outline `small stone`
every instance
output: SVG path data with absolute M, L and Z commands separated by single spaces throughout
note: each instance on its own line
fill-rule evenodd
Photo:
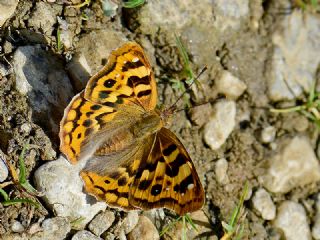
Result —
M 247 88 L 246 84 L 236 77 L 232 75 L 229 71 L 224 70 L 221 75 L 219 79 L 216 80 L 216 87 L 218 92 L 227 95 L 225 96 L 229 99 L 237 100 L 236 99 L 241 96 L 246 89 Z
M 139 220 L 139 216 L 137 211 L 129 211 L 127 215 L 123 220 L 121 225 L 121 229 L 123 229 L 125 233 L 126 234 L 127 234 L 132 231 L 132 230 L 137 224 Z
M 116 16 L 118 7 L 118 4 L 111 0 L 104 0 L 102 5 L 103 9 L 105 15 L 112 18 Z
M 229 179 L 227 173 L 228 167 L 228 163 L 226 159 L 224 158 L 220 158 L 215 164 L 215 169 L 216 179 L 219 183 L 224 185 L 225 184 L 229 183 Z
M 212 110 L 210 102 L 205 104 L 197 106 L 191 108 L 189 112 L 190 114 L 191 121 L 195 124 L 199 126 L 201 126 L 205 124 L 208 120 L 211 114 Z
M 281 229 L 283 231 L 286 240 L 311 240 L 311 235 L 308 222 L 307 216 L 304 207 L 299 204 L 295 202 L 291 201 L 284 201 L 279 207 L 277 216 L 274 222 L 274 226 Z
M 8 41 L 5 41 L 4 45 L 3 43 L 3 49 L 5 54 L 11 53 L 13 49 L 12 43 Z
M 264 128 L 261 133 L 261 141 L 264 143 L 270 143 L 274 141 L 276 134 L 276 128 L 272 126 L 267 126 L 269 127 Z
M 47 219 L 43 221 L 42 226 L 43 231 L 37 233 L 30 238 L 30 240 L 48 240 L 65 239 L 68 233 L 70 232 L 71 228 L 69 221 L 65 218 L 61 217 L 57 217 L 53 218 Z
M 9 172 L 7 167 L 5 163 L 5 157 L 4 153 L 0 150 L 0 183 L 5 181 L 7 179 Z
M 25 135 L 29 135 L 32 129 L 31 124 L 29 123 L 23 123 L 20 127 L 20 132 L 24 133 Z
M 270 195 L 265 189 L 261 188 L 257 190 L 254 195 L 252 201 L 254 207 L 261 215 L 263 219 L 268 220 L 272 220 L 275 218 L 276 214 L 276 207 L 272 200 Z
M 280 151 L 269 159 L 269 167 L 266 171 L 266 174 L 262 175 L 259 180 L 265 188 L 272 192 L 277 193 L 286 193 L 293 189 L 293 188 L 316 182 L 320 180 L 320 168 L 319 163 L 317 159 L 309 141 L 306 137 L 297 136 L 291 139 L 281 142 L 281 146 L 279 146 Z
M 56 6 L 52 4 L 48 4 L 44 2 L 37 2 L 35 8 L 35 9 L 32 13 L 28 21 L 28 23 L 29 27 L 33 27 L 36 29 L 43 31 L 44 34 L 48 35 L 48 36 L 52 34 L 54 27 L 56 23 L 56 17 L 58 14 L 59 16 L 62 9 L 62 6 Z
M 115 216 L 113 212 L 111 211 L 107 211 L 103 212 L 94 217 L 94 218 L 90 223 L 88 227 L 90 231 L 94 233 L 97 236 L 99 236 L 104 232 L 111 226 L 115 219 Z
M 69 29 L 67 21 L 62 19 L 63 18 L 57 17 L 57 20 L 59 24 L 60 36 L 60 40 L 64 48 L 64 49 L 68 50 L 68 49 L 72 48 L 73 36 L 70 30 Z
M 220 148 L 222 144 L 224 144 L 226 140 L 234 128 L 236 123 L 235 121 L 236 113 L 236 105 L 234 101 L 229 101 L 225 100 L 217 103 L 214 107 L 214 113 L 213 115 L 204 126 L 204 141 L 212 150 L 216 150 Z
M 16 233 L 20 233 L 24 232 L 25 229 L 23 225 L 18 221 L 14 221 L 11 226 L 11 230 Z
M 79 174 L 79 169 L 75 166 L 68 163 L 66 159 L 61 156 L 59 159 L 46 163 L 36 170 L 34 177 L 37 188 L 40 191 L 44 193 L 43 199 L 50 208 L 54 211 L 57 216 L 68 217 L 72 221 L 80 218 L 84 219 L 78 223 L 77 226 L 72 227 L 76 229 L 83 229 L 88 222 L 99 212 L 104 210 L 106 207 L 106 202 L 96 202 L 96 200 L 83 192 L 83 182 Z
M 319 42 L 313 39 L 320 39 L 320 34 L 319 30 L 320 26 L 320 20 L 317 15 L 295 9 L 291 14 L 285 15 L 281 23 L 278 28 L 274 33 L 272 37 L 272 41 L 274 45 L 273 56 L 270 58 L 271 70 L 267 72 L 269 97 L 273 101 L 278 101 L 288 99 L 293 99 L 300 95 L 303 92 L 309 92 L 310 88 L 315 80 L 315 76 L 320 62 L 320 46 Z
M 18 4 L 18 0 L 0 0 L 0 27 L 5 23 L 7 19 L 8 19 L 13 15 Z
M 138 222 L 134 228 L 128 235 L 128 240 L 134 240 L 138 239 L 143 240 L 156 240 L 160 239 L 158 231 L 151 221 L 150 220 L 150 219 L 144 216 L 140 216 Z
M 70 239 L 73 240 L 102 240 L 102 238 L 96 236 L 90 232 L 85 230 L 81 230 L 83 231 L 79 231 Z

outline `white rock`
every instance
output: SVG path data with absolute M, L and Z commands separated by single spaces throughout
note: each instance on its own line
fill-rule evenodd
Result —
M 204 140 L 208 145 L 211 149 L 215 150 L 219 149 L 226 140 L 234 128 L 236 123 L 235 121 L 236 113 L 236 105 L 234 101 L 226 101 L 226 100 L 217 103 L 214 107 L 214 113 L 207 123 L 204 128 Z
M 240 27 L 241 19 L 247 17 L 248 17 L 249 11 L 249 1 L 247 0 L 215 0 L 213 3 L 213 7 L 215 11 L 215 26 L 223 31 L 229 28 L 237 29 Z
M 14 221 L 11 226 L 11 229 L 13 232 L 20 233 L 24 232 L 25 230 L 24 226 L 18 221 Z
M 265 189 L 261 188 L 255 192 L 255 193 L 252 199 L 252 202 L 254 207 L 261 215 L 263 219 L 268 220 L 272 220 L 275 218 L 276 214 L 276 207 L 272 200 L 270 195 Z
M 7 179 L 9 172 L 7 167 L 5 163 L 5 157 L 4 153 L 0 150 L 0 183 L 5 181 Z
M 320 39 L 320 18 L 316 15 L 296 9 L 290 14 L 284 16 L 282 24 L 274 34 L 272 40 L 274 44 L 274 52 L 272 57 L 270 75 L 268 76 L 269 84 L 268 82 L 269 95 L 272 101 L 277 101 L 287 99 L 293 99 L 304 91 L 308 92 L 314 80 L 315 74 L 320 62 L 320 42 L 314 39 Z M 291 91 L 287 88 L 289 84 Z
M 137 240 L 135 239 L 144 240 L 156 240 L 160 239 L 158 230 L 156 228 L 153 223 L 149 220 L 149 218 L 144 216 L 140 216 L 139 219 L 139 220 L 134 229 L 130 232 L 128 236 L 128 240 Z
M 289 140 L 289 143 L 283 142 L 278 153 L 269 160 L 270 165 L 265 174 L 259 178 L 260 182 L 270 191 L 276 193 L 286 193 L 296 187 L 301 186 L 315 182 L 320 180 L 320 168 L 319 163 L 311 146 L 311 144 L 306 137 L 297 136 Z
M 281 229 L 283 231 L 286 240 L 311 240 L 311 235 L 305 210 L 301 205 L 295 202 L 291 201 L 284 201 L 279 207 L 277 216 L 274 222 L 274 226 Z
M 119 5 L 111 0 L 104 0 L 102 4 L 103 10 L 105 15 L 111 17 L 115 17 L 117 13 L 118 6 Z
M 97 236 L 99 236 L 104 232 L 111 226 L 115 219 L 115 216 L 113 212 L 111 211 L 107 211 L 100 213 L 96 216 L 94 218 L 90 223 L 88 227 L 88 229 L 92 232 Z
M 215 168 L 216 180 L 221 184 L 225 184 L 229 183 L 229 179 L 227 173 L 228 167 L 228 163 L 226 159 L 224 158 L 220 158 L 215 164 Z
M 270 143 L 274 141 L 276 134 L 276 128 L 272 126 L 267 126 L 269 127 L 264 128 L 261 133 L 261 141 L 264 143 Z
M 13 15 L 18 4 L 18 0 L 0 0 L 0 27 L 5 23 L 7 19 L 8 19 Z
M 102 240 L 102 238 L 96 236 L 90 232 L 85 230 L 81 230 L 83 231 L 79 231 L 74 235 L 73 236 L 71 240 Z M 109 240 L 108 238 L 107 240 Z
M 67 217 L 72 221 L 80 218 L 84 218 L 77 226 L 77 228 L 81 229 L 100 211 L 106 210 L 106 202 L 96 202 L 94 198 L 88 195 L 83 192 L 83 182 L 79 175 L 79 168 L 70 164 L 61 156 L 58 160 L 52 161 L 41 166 L 35 173 L 35 182 L 39 191 L 44 193 L 44 200 L 53 210 L 57 216 Z
M 246 84 L 236 77 L 232 75 L 229 71 L 224 70 L 221 75 L 219 79 L 217 79 L 215 83 L 217 91 L 220 93 L 225 94 L 228 99 L 232 99 L 234 100 L 241 96 L 246 89 L 247 88 Z
M 35 234 L 29 239 L 31 240 L 50 240 L 65 239 L 68 233 L 70 232 L 71 228 L 69 221 L 65 218 L 59 217 L 54 217 L 56 218 L 47 219 L 43 221 L 42 226 L 43 231 Z
M 121 224 L 121 225 L 120 229 L 124 230 L 124 233 L 127 234 L 132 231 L 132 230 L 137 224 L 139 220 L 139 216 L 137 211 L 129 211 L 127 215 L 123 220 Z

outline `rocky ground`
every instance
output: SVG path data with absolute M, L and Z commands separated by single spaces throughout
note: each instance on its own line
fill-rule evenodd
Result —
M 124 212 L 106 207 L 105 202 L 98 202 L 83 191 L 82 182 L 74 166 L 69 165 L 59 151 L 59 125 L 64 109 L 74 95 L 83 89 L 88 79 L 106 63 L 109 53 L 126 41 L 132 40 L 141 44 L 149 57 L 158 83 L 159 102 L 167 106 L 173 103 L 182 92 L 175 83 L 185 84 L 184 63 L 178 50 L 175 35 L 179 36 L 188 53 L 193 72 L 198 73 L 205 65 L 209 69 L 198 79 L 202 86 L 194 87 L 189 94 L 192 109 L 176 113 L 171 128 L 179 137 L 192 157 L 206 192 L 206 203 L 202 210 L 190 214 L 199 231 L 190 228 L 186 229 L 188 239 L 220 239 L 224 233 L 222 222 L 227 222 L 238 203 L 246 182 L 250 188 L 244 203 L 245 213 L 238 224 L 245 228 L 241 239 L 320 239 L 320 166 L 319 127 L 304 115 L 296 111 L 285 113 L 274 113 L 271 109 L 299 106 L 305 103 L 314 83 L 319 79 L 320 47 L 320 27 L 319 6 L 310 4 L 305 7 L 299 1 L 279 0 L 196 0 L 150 0 L 141 6 L 133 9 L 125 9 L 121 0 L 87 1 L 89 5 L 75 6 L 86 1 L 78 0 L 58 0 L 36 1 L 0 0 L 0 189 L 0 239 L 159 239 L 161 230 L 176 218 L 170 211 L 161 209 L 143 212 Z M 27 180 L 40 191 L 34 195 L 25 190 L 14 175 L 15 169 L 21 177 L 19 160 L 23 147 L 28 144 L 24 158 Z M 180 239 L 184 228 L 182 222 L 178 222 L 160 238 L 167 239 Z M 39 207 L 29 203 L 5 204 L 7 200 L 4 191 L 11 200 L 22 198 L 38 202 Z M 307 114 L 320 118 L 317 108 L 305 110 Z M 184 103 L 180 101 L 180 108 L 184 108 Z M 226 96 L 215 101 L 220 96 Z

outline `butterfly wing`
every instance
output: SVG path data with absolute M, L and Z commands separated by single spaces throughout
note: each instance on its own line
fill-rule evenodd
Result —
M 123 127 L 127 124 L 134 121 L 136 117 L 144 111 L 155 109 L 157 97 L 156 84 L 151 69 L 150 65 L 141 47 L 137 43 L 129 42 L 112 52 L 107 64 L 103 69 L 90 79 L 84 91 L 74 97 L 65 111 L 64 116 L 60 124 L 60 149 L 66 155 L 70 162 L 75 163 L 82 159 L 86 158 L 94 152 L 95 146 L 99 145 L 102 137 L 97 137 L 96 134 L 104 135 L 105 138 L 112 138 L 119 128 Z
M 134 206 L 143 209 L 148 209 L 164 207 L 173 210 L 180 215 L 200 209 L 204 203 L 204 191 L 193 163 L 185 148 L 176 136 L 169 129 L 162 128 L 157 134 L 152 148 L 147 158 L 142 161 L 137 171 L 133 182 L 130 188 L 129 202 Z

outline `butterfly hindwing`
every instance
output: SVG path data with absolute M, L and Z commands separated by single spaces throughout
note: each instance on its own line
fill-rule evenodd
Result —
M 196 170 L 187 152 L 182 144 L 172 132 L 166 128 L 162 128 L 157 134 L 153 147 L 147 159 L 142 162 L 138 169 L 134 180 L 130 189 L 130 203 L 134 206 L 144 209 L 149 209 L 163 207 L 171 209 L 180 215 L 200 209 L 204 201 L 204 192 Z

